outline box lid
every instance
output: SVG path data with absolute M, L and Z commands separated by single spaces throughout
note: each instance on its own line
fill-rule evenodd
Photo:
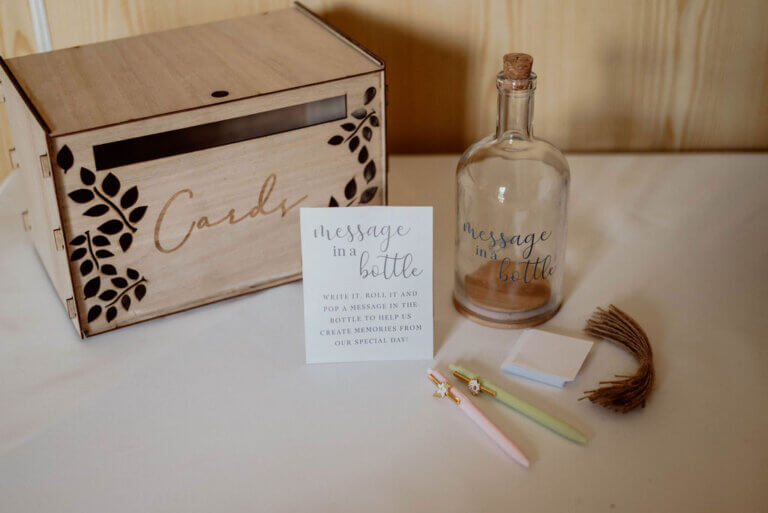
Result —
M 383 62 L 341 35 L 305 8 L 298 6 L 256 15 L 8 59 L 7 66 L 52 136 L 56 136 L 251 97 L 382 70 Z

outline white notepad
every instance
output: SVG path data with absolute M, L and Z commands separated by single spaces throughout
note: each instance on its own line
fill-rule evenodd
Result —
M 508 357 L 504 362 L 501 367 L 504 372 L 535 380 L 553 386 L 562 387 L 567 382 L 574 380 L 593 345 L 590 341 L 539 330 L 531 329 L 523 331 Z

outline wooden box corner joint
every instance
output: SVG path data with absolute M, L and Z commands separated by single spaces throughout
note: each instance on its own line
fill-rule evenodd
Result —
M 65 248 L 65 243 L 61 228 L 53 229 L 54 243 L 55 246 L 58 251 L 63 251 Z
M 17 80 L 9 80 L 8 100 L 14 107 L 11 125 L 17 140 L 30 140 L 36 150 L 12 156 L 27 170 L 39 165 L 42 173 L 23 173 L 32 193 L 25 229 L 33 218 L 42 237 L 33 238 L 39 254 L 80 333 L 89 336 L 301 278 L 299 211 L 301 207 L 339 207 L 381 205 L 386 203 L 386 95 L 383 62 L 301 6 L 251 16 L 100 43 L 96 45 L 7 59 L 7 71 Z M 132 75 L 131 95 L 102 86 Z M 144 72 L 148 67 L 169 71 L 161 80 Z M 187 87 L 189 75 L 199 78 L 194 88 Z M 56 80 L 45 80 L 53 69 Z M 285 69 L 302 70 L 287 75 Z
M 40 164 L 42 172 L 42 176 L 45 178 L 50 178 L 52 173 L 50 161 L 48 154 L 40 155 Z
M 11 169 L 15 169 L 19 168 L 19 164 L 17 160 L 16 159 L 16 152 L 17 154 L 15 147 L 11 147 L 8 151 L 9 155 L 9 159 L 11 167 Z
M 27 232 L 31 231 L 31 227 L 29 219 L 29 212 L 26 210 L 21 213 L 22 222 L 25 232 Z
M 75 319 L 77 316 L 76 304 L 74 299 L 75 298 L 71 297 L 66 299 L 66 306 L 68 315 L 70 319 Z

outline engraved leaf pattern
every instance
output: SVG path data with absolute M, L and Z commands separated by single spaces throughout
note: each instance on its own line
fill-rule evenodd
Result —
M 140 206 L 131 211 L 129 215 L 129 221 L 133 223 L 138 223 L 143 217 L 147 209 L 147 206 Z
M 71 253 L 70 260 L 74 262 L 79 260 L 85 256 L 87 252 L 87 248 L 79 248 L 77 249 Z
M 70 148 L 65 144 L 58 152 L 56 157 L 57 165 L 64 170 L 64 174 L 71 168 L 74 163 L 74 158 Z
M 87 189 L 78 189 L 67 194 L 72 200 L 78 203 L 86 203 L 94 199 L 94 194 L 91 190 Z
M 366 183 L 371 183 L 376 178 L 376 166 L 374 161 L 371 157 L 369 147 L 364 143 L 373 141 L 373 129 L 380 126 L 379 119 L 375 110 L 362 107 L 352 111 L 349 118 L 338 127 L 343 131 L 333 136 L 328 140 L 328 144 L 336 146 L 346 143 L 350 152 L 354 155 L 359 164 L 363 165 L 363 178 Z M 344 190 L 344 197 L 347 201 L 346 206 L 350 206 L 354 204 L 366 204 L 373 200 L 378 189 L 377 187 L 369 187 L 358 197 L 358 185 L 354 175 L 346 184 Z M 364 93 L 362 102 L 366 107 L 376 98 L 377 91 L 375 87 L 370 87 Z M 340 206 L 336 196 L 330 196 L 328 207 L 336 207 Z
M 100 247 L 109 246 L 110 244 L 110 240 L 105 237 L 101 235 L 96 235 L 98 236 L 93 237 L 92 242 L 94 246 Z
M 375 162 L 372 160 L 365 166 L 363 174 L 367 184 L 370 183 L 375 177 L 376 173 L 376 169 Z
M 116 297 L 118 292 L 112 289 L 109 289 L 100 294 L 98 298 L 104 301 L 110 301 Z
M 129 190 L 125 192 L 121 198 L 120 202 L 121 208 L 125 209 L 129 208 L 135 204 L 138 198 L 138 190 L 136 186 L 132 186 Z
M 375 98 L 376 94 L 376 88 L 372 87 L 371 87 L 366 90 L 364 97 L 364 104 L 367 105 Z
M 93 217 L 99 217 L 105 214 L 109 211 L 109 207 L 105 204 L 97 204 L 85 211 L 82 215 Z
M 360 203 L 364 204 L 370 202 L 375 196 L 378 189 L 379 188 L 374 186 L 369 188 L 365 190 L 361 196 Z
M 92 228 L 72 238 L 69 244 L 71 248 L 70 258 L 83 279 L 82 295 L 88 304 L 86 315 L 89 323 L 96 321 L 104 314 L 106 321 L 111 322 L 118 318 L 119 306 L 126 312 L 130 311 L 131 305 L 143 299 L 147 292 L 147 280 L 138 270 L 128 267 L 122 276 L 116 266 L 105 262 L 116 256 L 116 252 L 126 253 L 133 244 L 138 223 L 144 218 L 148 207 L 139 203 L 140 194 L 137 186 L 124 187 L 117 175 L 110 171 L 99 180 L 96 173 L 85 167 L 81 167 L 79 176 L 82 187 L 72 190 L 67 196 L 74 202 L 88 207 L 81 213 L 85 217 L 94 218 L 94 224 Z M 74 165 L 74 156 L 69 148 L 65 146 L 57 153 L 57 163 L 65 172 Z
M 95 176 L 93 172 L 82 166 L 80 172 L 81 182 L 85 185 L 93 185 L 95 182 Z
M 102 182 L 102 189 L 108 196 L 113 197 L 119 192 L 121 184 L 118 178 L 114 174 L 109 172 Z
M 346 198 L 348 200 L 352 199 L 355 195 L 357 191 L 357 185 L 355 180 L 354 178 L 349 181 L 345 187 L 344 193 Z
M 85 276 L 89 274 L 93 269 L 93 262 L 89 259 L 87 259 L 82 262 L 79 269 L 82 276 Z
M 124 252 L 128 250 L 130 247 L 132 243 L 133 239 L 133 237 L 131 233 L 126 232 L 121 235 L 119 239 L 119 243 L 121 248 Z
M 81 245 L 86 242 L 86 238 L 85 235 L 78 235 L 70 241 L 70 245 L 74 246 L 78 246 Z
M 121 277 L 116 277 L 111 280 L 112 284 L 116 287 L 120 288 L 124 288 L 127 287 L 128 283 L 126 279 Z
M 91 279 L 85 284 L 84 289 L 84 294 L 85 298 L 89 298 L 94 296 L 99 293 L 100 285 L 100 277 L 96 277 Z
M 97 319 L 100 315 L 102 311 L 102 310 L 101 306 L 97 304 L 97 305 L 92 306 L 89 310 L 87 315 L 87 319 L 89 323 L 92 322 Z
M 101 224 L 98 228 L 98 230 L 107 235 L 113 235 L 118 233 L 122 230 L 124 226 L 121 220 L 113 219 Z

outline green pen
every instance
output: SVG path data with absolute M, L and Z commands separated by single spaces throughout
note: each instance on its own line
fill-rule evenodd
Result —
M 517 397 L 509 392 L 472 372 L 460 366 L 451 364 L 449 367 L 455 377 L 467 383 L 473 396 L 483 391 L 495 399 L 564 437 L 581 444 L 586 444 L 587 437 L 575 428 Z

